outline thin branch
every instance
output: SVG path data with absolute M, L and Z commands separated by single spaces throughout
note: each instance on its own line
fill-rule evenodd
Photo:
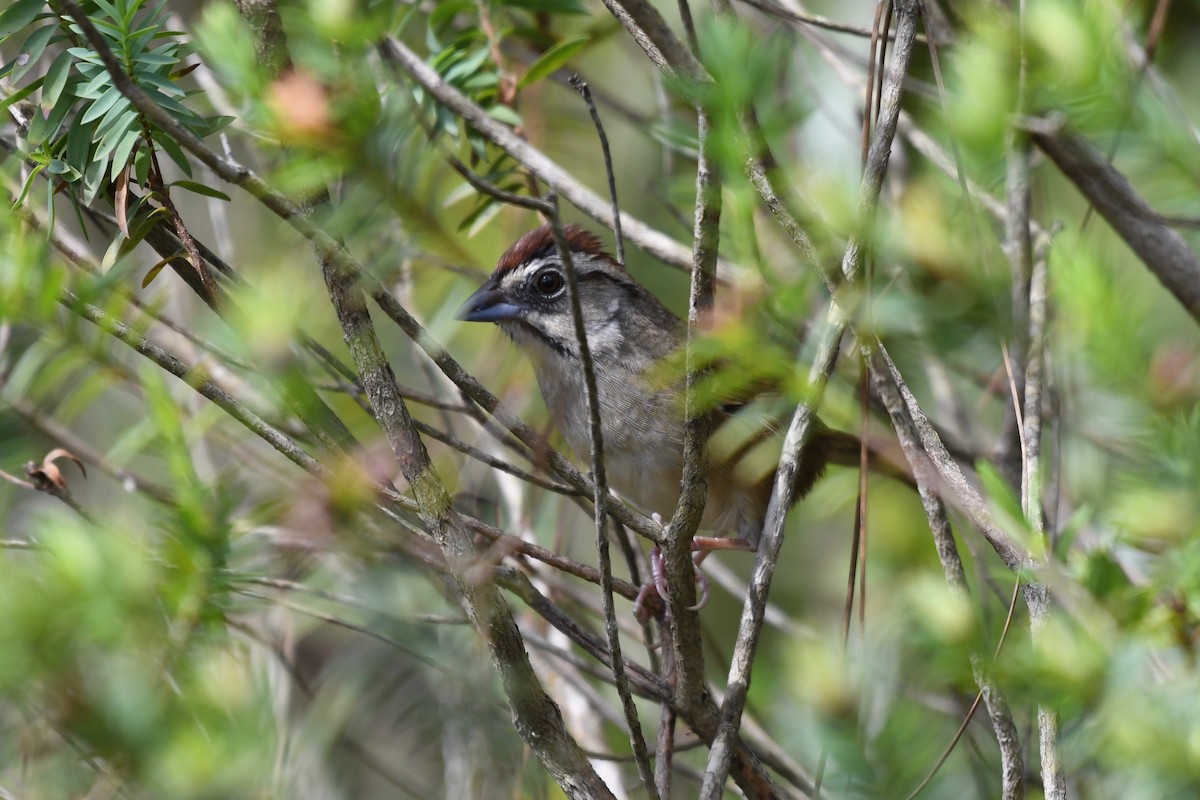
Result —
M 570 85 L 581 95 L 589 110 L 601 147 L 612 207 L 618 264 L 625 266 L 625 250 L 615 176 L 609 142 L 588 84 L 577 73 L 569 78 Z
M 818 15 L 809 13 L 804 13 L 786 8 L 770 0 L 739 0 L 740 2 L 753 7 L 767 14 L 801 25 L 814 27 L 837 33 L 842 33 L 869 39 L 876 35 L 875 30 L 842 22 Z M 918 34 L 916 40 L 920 43 L 925 43 L 927 36 Z M 895 39 L 895 34 L 889 33 L 885 35 L 891 39 Z
M 926 457 L 915 428 L 910 425 L 896 425 L 896 432 L 903 451 L 912 468 L 945 579 L 953 594 L 966 602 L 969 590 L 945 506 L 934 486 L 930 484 L 926 473 L 917 467 Z M 1018 800 L 1024 796 L 1024 758 L 1019 735 L 1005 699 L 991 677 L 989 666 L 978 654 L 972 654 L 970 659 L 974 678 L 979 688 L 979 695 L 959 730 L 965 729 L 981 697 L 985 702 L 1001 754 L 1002 800 Z M 917 795 L 932 778 L 953 747 L 953 741 L 918 787 L 909 796 L 910 800 Z M 1010 620 L 1016 599 L 1015 590 L 1009 613 Z M 1005 638 L 1002 633 L 995 654 Z
M 383 633 L 373 628 L 355 623 L 333 614 L 311 608 L 278 596 L 269 595 L 249 589 L 235 587 L 234 592 L 243 596 L 275 604 L 308 617 L 357 633 L 397 649 L 419 662 L 444 675 L 461 678 L 461 672 L 447 665 L 435 661 L 415 646 Z
M 385 616 L 406 623 L 423 623 L 441 625 L 465 625 L 471 622 L 463 615 L 415 614 L 400 618 L 394 613 L 374 607 L 355 597 L 322 589 L 292 580 L 274 577 L 231 573 L 231 581 L 252 584 L 289 592 L 306 594 L 353 608 L 375 616 Z
M 151 340 L 143 336 L 90 303 L 85 303 L 69 291 L 62 291 L 58 299 L 61 304 L 99 327 L 171 374 L 183 381 L 223 410 L 290 460 L 311 474 L 322 477 L 329 471 L 288 437 L 219 388 L 214 383 Z
M 696 85 L 711 83 L 712 79 L 698 59 L 674 33 L 656 8 L 647 0 L 603 0 L 604 4 L 633 37 L 659 69 L 673 73 L 679 78 Z M 690 87 L 680 87 L 687 93 Z
M 668 594 L 667 601 L 673 669 L 677 702 L 684 708 L 696 708 L 705 691 L 705 673 L 701 631 L 696 611 L 695 572 L 692 543 L 703 516 L 707 495 L 707 442 L 711 427 L 711 416 L 696 409 L 695 389 L 702 376 L 697 366 L 694 342 L 713 303 L 715 270 L 720 238 L 719 224 L 722 207 L 721 182 L 714 161 L 708 114 L 702 109 L 697 112 L 699 155 L 697 162 L 693 241 L 693 261 L 689 300 L 685 366 L 683 467 L 679 497 L 666 533 L 665 566 Z
M 1007 148 L 1005 250 L 1008 258 L 1012 285 L 1011 299 L 1012 335 L 1005 362 L 1010 369 L 1014 403 L 1006 404 L 996 460 L 1001 471 L 1012 486 L 1020 486 L 1023 460 L 1023 435 L 1020 404 L 1025 392 L 1025 360 L 1029 345 L 1028 326 L 1033 249 L 1031 224 L 1032 194 L 1030 184 L 1031 145 L 1027 134 L 1013 125 L 1008 132 Z M 1018 35 L 1016 101 L 1013 113 L 1017 117 L 1025 113 L 1027 73 L 1025 18 L 1024 1 L 1014 5 Z
M 1047 308 L 1047 256 L 1042 252 L 1034 263 L 1030 284 L 1029 307 L 1028 358 L 1025 369 L 1024 426 L 1024 445 L 1021 496 L 1026 520 L 1035 536 L 1041 538 L 1043 563 L 1053 558 L 1051 539 L 1047 532 L 1042 500 L 1041 448 L 1043 381 L 1048 313 Z M 1058 714 L 1056 709 L 1042 704 L 1037 711 L 1043 788 L 1048 800 L 1066 800 L 1067 792 L 1058 737 Z M 1049 613 L 1049 598 L 1043 587 L 1037 602 L 1030 602 L 1031 625 L 1034 641 L 1043 636 Z
M 511 567 L 499 567 L 496 571 L 496 582 L 518 597 L 533 611 L 596 659 L 606 664 L 611 662 L 611 656 L 603 640 L 583 627 L 537 590 L 525 575 Z M 672 694 L 670 688 L 658 676 L 626 658 L 624 662 L 625 671 L 630 680 L 630 687 L 642 696 L 661 702 L 667 702 Z M 601 675 L 602 679 L 611 679 L 611 675 Z
M 451 167 L 474 188 L 481 193 L 507 204 L 538 211 L 549 216 L 553 210 L 552 205 L 542 198 L 519 194 L 505 190 L 495 185 L 478 175 L 452 154 L 447 154 L 446 158 Z
M 546 564 L 561 572 L 571 575 L 598 586 L 601 580 L 599 569 L 573 560 L 556 552 L 503 531 L 477 519 L 464 516 L 464 522 L 471 531 L 494 541 L 500 541 L 513 552 L 519 553 Z M 625 580 L 613 577 L 613 590 L 629 601 L 636 599 L 639 591 L 639 587 Z
M 595 532 L 601 581 L 601 593 L 610 660 L 609 664 L 629 729 L 632 748 L 645 791 L 652 800 L 658 800 L 646 744 L 625 673 L 613 595 L 613 575 L 606 524 L 608 493 L 604 456 L 600 402 L 594 366 L 588 341 L 579 291 L 578 280 L 570 250 L 558 211 L 556 196 L 551 196 L 554 212 L 549 221 L 564 270 L 571 313 L 583 374 L 589 422 Z M 594 109 L 586 92 L 586 83 L 576 87 Z M 616 211 L 614 186 L 614 207 Z
M 937 487 L 940 495 L 950 504 L 962 510 L 1009 569 L 1017 572 L 1030 566 L 1029 553 L 993 520 L 988 504 L 966 477 L 946 448 L 887 352 L 877 340 L 873 340 L 870 364 L 873 386 L 883 401 L 894 427 L 908 428 L 919 440 L 926 455 L 911 465 L 917 478 Z
M 380 308 L 390 318 L 422 349 L 447 377 L 472 400 L 533 451 L 544 455 L 555 472 L 580 493 L 590 496 L 594 494 L 592 482 L 578 471 L 571 462 L 557 452 L 547 447 L 538 434 L 518 417 L 501 404 L 499 400 L 460 365 L 450 355 L 399 302 L 395 297 L 380 286 L 367 273 L 359 272 L 359 278 L 370 286 L 372 297 Z M 611 496 L 607 501 L 609 514 L 634 531 L 656 543 L 661 540 L 662 533 L 652 521 Z
M 1132 187 L 1127 179 L 1107 162 L 1103 155 L 1084 139 L 1064 129 L 1061 121 L 1050 119 L 1028 119 L 1023 124 L 1034 142 L 1099 212 L 1116 232 L 1195 320 L 1200 323 L 1200 259 L 1183 238 L 1166 223 Z

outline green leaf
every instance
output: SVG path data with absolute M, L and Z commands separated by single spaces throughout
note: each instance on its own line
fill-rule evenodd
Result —
M 428 25 L 432 28 L 437 28 L 453 20 L 456 15 L 474 7 L 472 0 L 446 0 L 436 4 L 434 9 L 428 14 Z
M 53 61 L 47 71 L 42 94 L 42 104 L 51 107 L 56 106 L 71 73 L 72 56 L 66 52 L 62 52 Z
M 106 93 L 90 106 L 84 113 L 79 122 L 86 123 L 99 119 L 109 112 L 108 111 L 124 99 L 120 91 L 114 87 L 110 86 Z
M 468 238 L 473 237 L 481 230 L 503 209 L 504 204 L 489 198 L 467 216 L 458 226 L 458 230 L 468 229 Z
M 131 128 L 137 124 L 137 112 L 133 109 L 129 109 L 116 117 L 106 130 L 103 121 L 98 132 L 101 137 L 93 158 L 102 161 L 106 161 L 108 157 L 116 148 Z
M 502 122 L 515 127 L 522 125 L 522 120 L 518 114 L 510 107 L 502 105 L 498 105 L 487 109 L 488 114 L 494 118 Z
M 185 253 L 180 251 L 160 260 L 151 268 L 141 282 L 141 288 L 146 288 L 171 261 L 177 258 L 185 258 Z
M 33 68 L 44 52 L 51 38 L 58 29 L 56 25 L 46 25 L 36 30 L 26 38 L 19 51 L 18 61 L 23 61 L 13 69 L 11 79 L 17 81 Z
M 82 99 L 89 99 L 98 100 L 104 97 L 110 90 L 116 91 L 109 74 L 105 70 L 101 69 L 92 75 L 88 80 L 77 92 L 77 96 Z
M 135 80 L 144 90 L 148 87 L 154 87 L 174 96 L 183 96 L 184 92 L 182 88 L 170 80 L 150 71 L 138 68 L 134 70 L 133 76 Z
M 101 274 L 107 273 L 116 263 L 121 257 L 121 247 L 126 238 L 123 233 L 118 232 L 112 243 L 108 246 L 99 266 Z
M 156 51 L 149 51 L 139 55 L 136 60 L 140 64 L 145 65 L 172 66 L 178 62 L 178 58 L 172 54 L 166 54 Z
M 92 138 L 96 127 L 96 123 L 82 124 L 77 123 L 71 127 L 67 134 L 66 147 L 64 158 L 68 164 L 80 172 L 85 173 L 89 165 L 89 156 Z
M 176 141 L 166 134 L 156 133 L 153 138 L 154 142 L 161 148 L 184 173 L 190 177 L 193 173 L 189 160 Z
M 476 189 L 469 183 L 465 181 L 447 194 L 442 203 L 442 208 L 447 208 L 463 200 L 473 197 L 477 194 Z
M 120 135 L 121 131 L 127 127 L 129 119 L 136 118 L 137 112 L 126 99 L 123 98 L 115 105 L 100 119 L 96 134 L 96 138 L 99 143 L 103 143 L 106 138 L 111 135 Z
M 548 76 L 566 63 L 590 41 L 590 36 L 576 36 L 562 41 L 547 50 L 533 62 L 518 82 L 517 89 L 523 88 Z
M 147 183 L 152 160 L 153 151 L 149 148 L 139 148 L 134 159 L 135 182 L 143 186 Z
M 1016 533 L 1024 539 L 1022 543 L 1029 547 L 1041 547 L 1040 543 L 1030 541 L 1030 533 L 1025 519 L 1020 498 L 993 463 L 980 459 L 976 464 L 977 474 L 986 492 L 987 498 L 996 512 L 996 522 L 1012 533 Z
M 97 66 L 103 70 L 103 63 L 94 50 L 84 47 L 71 47 L 66 51 L 81 60 Z
M 93 202 L 99 190 L 103 185 L 103 180 L 107 163 L 106 159 L 94 158 L 88 162 L 84 173 L 82 187 L 82 203 L 86 206 Z
M 54 201 L 57 181 L 47 181 L 46 188 L 47 231 L 54 231 L 56 220 L 56 206 Z M 51 163 L 51 168 L 56 163 L 62 163 L 55 161 Z
M 443 77 L 447 82 L 454 83 L 460 79 L 473 74 L 486 62 L 490 54 L 488 47 L 483 46 L 467 57 L 455 64 L 444 72 Z
M 479 73 L 468 78 L 459 84 L 459 88 L 465 93 L 469 93 L 476 96 L 485 89 L 491 89 L 497 86 L 499 82 L 499 73 L 494 71 L 488 71 Z
M 45 0 L 18 0 L 0 14 L 0 42 L 30 24 L 42 10 L 45 5 Z
M 231 198 L 221 191 L 198 182 L 187 180 L 178 180 L 169 185 L 173 187 L 177 187 L 201 195 L 230 202 Z
M 97 18 L 92 18 L 93 25 L 103 33 L 107 32 L 109 38 L 115 43 L 120 43 L 125 37 L 124 31 L 118 26 Z
M 28 137 L 30 141 L 48 142 L 56 137 L 72 107 L 71 103 L 60 103 L 52 109 L 45 119 L 39 113 L 35 115 L 29 127 Z
M 142 4 L 141 2 L 130 2 L 119 20 L 127 31 L 132 24 L 135 17 Z
M 214 115 L 203 119 L 203 125 L 195 129 L 194 132 L 198 137 L 203 138 L 207 137 L 223 130 L 234 122 L 236 118 L 232 116 L 220 115 Z
M 45 167 L 45 165 L 40 164 L 33 169 L 25 183 L 21 193 L 11 208 L 16 208 L 22 205 L 27 194 L 32 186 L 34 181 L 38 175 Z
M 156 263 L 146 274 L 141 282 L 140 287 L 144 289 L 148 287 L 166 266 L 169 264 L 173 257 L 163 259 Z
M 143 87 L 147 95 L 159 105 L 169 112 L 179 121 L 190 128 L 194 128 L 203 124 L 203 120 L 195 112 L 183 105 L 178 101 L 163 94 L 156 89 Z
M 117 8 L 105 0 L 93 0 L 107 15 L 110 20 L 117 20 L 121 19 L 121 15 Z
M 110 179 L 115 180 L 119 172 L 127 166 L 131 154 L 142 134 L 140 127 L 135 127 L 120 138 L 112 154 L 113 162 L 110 174 Z

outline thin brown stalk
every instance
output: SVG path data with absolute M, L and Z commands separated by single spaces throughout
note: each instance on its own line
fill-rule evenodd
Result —
M 595 533 L 600 571 L 600 584 L 609 654 L 609 664 L 629 729 L 632 748 L 644 788 L 651 800 L 658 799 L 646 744 L 625 672 L 613 594 L 613 575 L 606 524 L 608 497 L 600 405 L 595 372 L 585 326 L 576 273 L 570 250 L 558 211 L 556 199 L 552 195 L 551 202 L 554 209 L 550 224 L 566 278 L 568 296 L 584 380 L 589 419 Z M 579 92 L 586 93 L 586 84 Z

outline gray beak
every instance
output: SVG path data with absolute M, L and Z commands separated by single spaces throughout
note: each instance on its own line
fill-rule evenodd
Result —
M 495 288 L 495 283 L 490 279 L 467 299 L 456 314 L 459 320 L 474 322 L 499 322 L 507 320 L 519 319 L 522 315 L 522 309 L 511 302 L 505 293 Z

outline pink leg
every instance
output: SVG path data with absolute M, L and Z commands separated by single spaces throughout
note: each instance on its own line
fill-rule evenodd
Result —
M 706 606 L 710 593 L 710 586 L 707 578 L 699 568 L 700 564 L 709 553 L 718 550 L 753 551 L 754 547 L 744 540 L 715 537 L 694 537 L 693 544 L 695 571 L 696 580 L 700 588 L 700 595 L 695 605 L 687 607 L 691 610 L 698 610 Z M 669 588 L 666 581 L 663 558 L 660 548 L 654 547 L 650 553 L 651 581 L 641 587 L 634 603 L 634 615 L 642 624 L 648 621 L 652 613 L 648 605 L 651 590 L 663 600 L 667 600 Z M 655 519 L 662 526 L 661 518 L 654 514 Z
M 656 594 L 665 601 L 667 597 L 668 589 L 664 569 L 664 564 L 661 549 L 656 546 L 650 550 L 650 565 L 651 577 L 650 581 L 642 585 L 634 602 L 633 611 L 636 619 L 643 624 L 649 621 L 653 611 L 647 606 L 651 593 Z
M 751 551 L 755 551 L 756 547 L 752 545 L 744 539 L 738 538 L 706 537 L 697 536 L 693 538 L 693 550 L 707 554 L 708 552 L 720 550 Z

